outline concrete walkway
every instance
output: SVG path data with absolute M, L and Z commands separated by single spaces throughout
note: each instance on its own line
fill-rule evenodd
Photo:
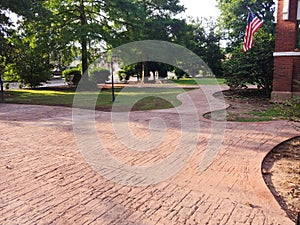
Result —
M 0 225 L 23 224 L 131 224 L 240 224 L 254 224 L 261 225 L 280 224 L 285 225 L 294 224 L 280 207 L 264 183 L 261 172 L 262 160 L 271 149 L 283 141 L 300 134 L 286 121 L 254 123 L 213 122 L 203 118 L 202 113 L 225 106 L 222 102 L 213 98 L 214 86 L 205 86 L 200 90 L 195 90 L 179 96 L 184 105 L 175 109 L 141 112 L 132 112 L 127 116 L 128 120 L 123 121 L 121 112 L 113 123 L 109 112 L 95 112 L 95 126 L 102 147 L 120 164 L 97 165 L 97 160 L 102 158 L 90 144 L 89 138 L 90 134 L 83 125 L 73 126 L 72 108 L 4 104 L 0 104 Z M 181 153 L 163 167 L 158 167 L 168 158 L 172 158 L 178 148 Z M 127 126 L 128 133 L 117 134 L 120 124 Z M 86 137 L 87 143 L 83 144 L 77 132 Z M 82 110 L 78 115 L 83 114 L 83 122 L 86 111 Z M 186 147 L 186 152 L 179 148 L 182 144 Z M 146 168 L 144 174 L 140 173 L 140 168 Z M 126 165 L 126 174 L 120 165 Z M 147 174 L 151 170 L 155 175 Z M 145 149 L 139 149 L 144 145 Z

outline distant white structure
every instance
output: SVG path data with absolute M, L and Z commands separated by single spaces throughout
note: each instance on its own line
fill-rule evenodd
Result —
M 73 60 L 69 66 L 70 67 L 78 67 L 79 64 L 80 66 L 81 61 L 79 56 L 76 56 L 74 60 Z
M 177 78 L 176 74 L 174 72 L 168 71 L 167 74 L 167 78 L 169 79 L 173 79 Z

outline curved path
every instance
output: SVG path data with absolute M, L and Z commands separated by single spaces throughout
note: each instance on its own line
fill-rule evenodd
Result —
M 73 131 L 72 108 L 41 106 L 0 104 L 0 224 L 6 225 L 15 224 L 160 224 L 253 224 L 261 225 L 280 224 L 286 225 L 293 224 L 280 207 L 264 183 L 261 173 L 262 160 L 271 149 L 286 139 L 296 136 L 297 132 L 285 121 L 258 123 L 249 123 L 213 122 L 205 119 L 200 115 L 210 110 L 224 107 L 221 101 L 213 98 L 214 86 L 205 86 L 200 89 L 180 95 L 183 105 L 175 109 L 140 112 L 131 112 L 126 123 L 132 132 L 119 137 L 115 135 L 114 125 L 111 121 L 111 114 L 106 112 L 95 112 L 95 126 L 101 143 L 113 157 L 130 168 L 154 166 L 168 158 L 181 143 L 181 139 L 188 149 L 189 141 L 196 141 L 190 156 L 182 161 L 180 157 L 171 163 L 183 165 L 180 170 L 159 182 L 143 184 L 141 179 L 133 186 L 132 177 L 118 176 L 117 170 L 121 172 L 122 168 L 116 168 L 112 165 L 98 168 L 100 173 L 95 171 L 81 154 L 83 146 L 79 148 Z M 134 147 L 126 147 L 126 136 L 144 140 L 148 147 L 153 143 L 153 149 L 146 151 L 134 151 Z M 192 129 L 183 130 L 180 122 L 183 117 L 190 122 L 199 121 L 200 131 Z M 157 175 L 159 180 L 168 171 L 162 171 Z M 190 134 L 190 138 L 182 138 L 184 134 Z M 125 180 L 128 179 L 128 185 L 123 185 Z M 149 133 L 149 123 L 153 130 Z M 197 140 L 193 138 L 197 131 Z M 83 130 L 81 135 L 87 135 Z M 108 179 L 111 173 L 115 175 Z M 132 142 L 132 146 L 138 142 Z

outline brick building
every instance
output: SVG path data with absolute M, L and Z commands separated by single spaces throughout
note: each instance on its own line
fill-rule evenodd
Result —
M 276 32 L 276 37 L 274 57 L 274 74 L 273 87 L 272 98 L 274 101 L 278 101 L 290 98 L 293 96 L 300 96 L 300 0 L 278 0 L 278 6 Z

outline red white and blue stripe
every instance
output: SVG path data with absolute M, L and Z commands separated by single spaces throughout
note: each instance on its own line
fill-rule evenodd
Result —
M 259 18 L 255 16 L 251 10 L 249 8 L 249 12 L 247 22 L 246 31 L 244 39 L 243 52 L 245 52 L 253 47 L 253 36 L 256 31 L 263 25 L 263 23 Z

